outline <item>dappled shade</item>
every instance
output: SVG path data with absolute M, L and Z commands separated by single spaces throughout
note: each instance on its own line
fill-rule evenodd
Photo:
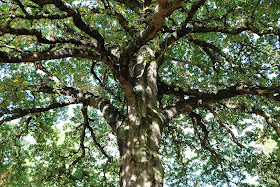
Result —
M 251 177 L 261 185 L 280 186 L 280 160 L 279 156 L 280 120 L 280 64 L 279 60 L 280 42 L 280 3 L 276 0 L 238 0 L 234 1 L 222 0 L 82 0 L 0 0 L 0 186 L 138 186 L 153 187 L 172 186 L 246 186 Z

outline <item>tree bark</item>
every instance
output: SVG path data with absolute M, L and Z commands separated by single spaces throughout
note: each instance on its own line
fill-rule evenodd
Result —
M 117 131 L 118 144 L 120 153 L 120 162 L 121 166 L 120 171 L 120 186 L 125 187 L 131 186 L 136 187 L 136 186 L 155 187 L 163 186 L 163 179 L 164 173 L 159 154 L 159 150 L 163 126 L 164 122 L 163 117 L 157 106 L 157 96 L 158 92 L 157 87 L 157 63 L 154 61 L 150 61 L 152 58 L 147 49 L 142 49 L 137 57 L 133 60 L 131 60 L 129 68 L 129 77 L 127 82 L 129 82 L 130 86 L 123 85 L 123 87 L 133 89 L 126 91 L 130 94 L 127 98 L 128 107 L 127 116 L 122 124 Z
M 120 187 L 135 187 L 137 186 L 142 187 L 159 187 L 163 186 L 163 179 L 164 173 L 163 168 L 159 154 L 159 148 L 161 139 L 162 127 L 161 129 L 162 123 L 156 112 L 148 111 L 146 117 L 136 117 L 135 121 L 126 120 L 118 132 L 118 142 L 120 153 Z

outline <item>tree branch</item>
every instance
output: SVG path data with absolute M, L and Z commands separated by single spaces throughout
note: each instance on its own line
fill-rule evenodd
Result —
M 164 58 L 164 61 L 176 61 L 184 63 L 182 64 L 194 65 L 192 66 L 197 66 L 201 69 L 206 69 L 204 68 L 208 67 L 202 64 L 199 64 L 184 60 L 182 60 L 175 58 Z
M 219 54 L 223 57 L 230 63 L 231 63 L 231 61 L 228 56 L 217 47 L 214 45 L 204 41 L 196 39 L 191 38 L 190 41 L 191 41 L 196 44 L 204 48 L 209 48 L 213 50 Z
M 89 107 L 90 106 L 97 108 L 102 112 L 103 116 L 108 124 L 110 125 L 113 131 L 114 132 L 116 133 L 117 132 L 117 128 L 121 125 L 123 117 L 116 107 L 113 106 L 110 102 L 110 101 L 104 98 L 100 97 L 93 97 L 89 99 L 88 100 Z
M 97 147 L 106 158 L 107 158 L 110 163 L 111 161 L 111 157 L 106 153 L 101 145 L 97 142 L 96 137 L 93 130 L 89 124 L 90 119 L 89 119 L 87 110 L 87 106 L 85 105 L 84 104 L 82 110 L 84 121 L 85 126 L 84 127 L 88 128 L 91 134 L 91 136 L 93 141 Z
M 132 41 L 131 41 L 129 45 L 125 48 L 120 56 L 120 60 L 119 62 L 121 65 L 121 69 L 123 73 L 123 74 L 127 74 L 128 70 L 128 62 L 135 52 L 136 52 L 144 45 L 149 41 L 156 37 L 156 36 L 158 32 L 161 28 L 164 22 L 166 17 L 173 13 L 177 8 L 181 6 L 182 1 L 180 0 L 175 0 L 170 3 L 169 1 L 159 1 L 159 5 L 157 5 L 154 12 L 152 16 L 152 19 L 150 23 L 146 29 L 140 32 L 138 36 Z
M 132 38 L 135 34 L 135 28 L 133 26 L 129 27 L 129 23 L 128 22 L 123 15 L 119 13 L 110 6 L 109 2 L 108 2 L 104 0 L 101 2 L 103 2 L 105 9 L 106 10 L 102 9 L 98 8 L 99 9 L 94 8 L 90 8 L 91 12 L 100 14 L 104 14 L 105 11 L 110 17 L 117 19 L 117 20 L 124 30 L 129 33 Z
M 114 105 L 112 105 L 110 101 L 100 96 L 96 96 L 94 95 L 90 92 L 84 91 L 71 87 L 62 86 L 62 87 L 54 89 L 53 87 L 47 86 L 42 86 L 38 85 L 33 88 L 35 92 L 55 93 L 73 97 L 77 100 L 82 102 L 101 111 L 106 121 L 111 127 L 114 133 L 121 124 L 122 122 L 124 117 L 118 110 Z
M 107 60 L 108 60 L 106 56 L 100 57 L 103 56 L 99 53 L 95 51 L 88 49 L 67 48 L 63 48 L 53 51 L 33 52 L 29 52 L 21 53 L 17 55 L 12 55 L 5 52 L 0 52 L 0 63 L 13 63 L 28 62 L 32 62 L 44 60 L 59 59 L 69 57 L 77 57 L 86 58 L 99 61 L 108 62 Z
M 103 4 L 104 4 L 106 10 L 104 10 L 92 8 L 91 11 L 95 13 L 102 13 L 106 12 L 107 14 L 113 18 L 117 19 L 119 23 L 125 31 L 129 33 L 131 37 L 135 37 L 134 36 L 136 32 L 135 33 L 135 28 L 133 26 L 129 27 L 129 23 L 128 22 L 123 15 L 119 13 L 110 6 L 109 2 L 103 0 Z
M 47 38 L 43 36 L 41 32 L 35 29 L 27 29 L 23 28 L 15 29 L 11 27 L 8 25 L 0 25 L 0 32 L 5 33 L 7 33 L 17 35 L 27 35 L 36 36 L 39 43 L 50 44 L 67 43 L 71 43 L 77 45 L 81 45 L 87 47 L 96 48 L 97 46 L 97 45 L 93 43 L 89 43 L 83 40 L 74 38 L 70 38 L 52 37 L 54 38 L 49 37 Z
M 236 35 L 244 31 L 251 31 L 254 33 L 259 35 L 260 36 L 271 34 L 278 35 L 279 37 L 280 33 L 280 32 L 276 30 L 270 29 L 265 30 L 261 31 L 253 25 L 248 24 L 238 28 L 230 28 L 212 27 L 196 27 L 183 29 L 184 31 L 182 32 L 186 32 L 188 33 L 190 29 L 192 33 L 203 33 L 214 32 L 218 32 L 227 34 Z
M 201 142 L 201 147 L 206 150 L 210 152 L 215 158 L 221 162 L 222 160 L 222 159 L 216 152 L 206 145 L 208 138 L 209 132 L 206 127 L 202 122 L 202 117 L 198 114 L 194 112 L 190 112 L 189 115 L 192 121 L 195 132 L 198 136 Z M 196 124 L 198 124 L 202 130 L 204 134 L 203 140 L 200 134 L 196 127 Z M 196 122 L 195 124 L 195 120 L 196 118 Z
M 233 140 L 239 147 L 244 148 L 244 147 L 245 146 L 240 143 L 238 141 L 234 134 L 228 126 L 229 125 L 224 124 L 220 119 L 218 115 L 210 105 L 206 105 L 206 107 L 214 116 L 214 117 L 221 126 L 225 128 L 232 137 Z
M 202 139 L 200 134 L 197 130 L 196 128 L 194 129 L 198 132 L 196 132 L 201 142 L 202 149 L 203 148 L 207 147 L 206 146 L 206 142 L 208 138 L 209 132 L 204 124 L 201 122 L 202 118 L 200 115 L 193 112 L 190 112 L 189 115 L 191 118 L 194 125 L 195 123 L 194 117 L 196 120 L 196 124 L 198 124 L 201 128 L 204 134 L 204 138 Z
M 94 131 L 88 123 L 87 127 L 89 130 L 91 134 L 92 139 L 94 143 L 102 154 L 107 158 L 110 163 L 112 160 L 112 158 L 107 154 L 103 148 L 100 143 L 99 144 L 95 135 Z
M 4 47 L 7 48 L 13 49 L 21 53 L 25 53 L 24 52 L 22 49 L 12 46 L 11 46 L 4 44 L 0 44 L 0 48 Z
M 84 120 L 84 121 L 82 125 L 83 125 L 82 132 L 80 140 L 80 148 L 78 148 L 82 150 L 82 154 L 72 162 L 71 166 L 75 165 L 77 163 L 82 159 L 85 157 L 85 148 L 84 143 L 85 135 L 86 127 L 87 127 L 89 123 L 87 115 L 87 106 L 85 105 L 84 104 L 82 108 L 82 112 Z
M 141 3 L 139 1 L 135 0 L 116 0 L 116 1 L 125 5 L 129 7 L 130 9 L 139 14 L 143 12 L 143 7 Z
M 37 113 L 49 111 L 49 110 L 59 108 L 73 104 L 76 104 L 81 102 L 81 101 L 76 99 L 72 99 L 66 101 L 54 103 L 49 105 L 45 107 L 38 108 L 22 109 L 18 108 L 10 110 L 5 109 L 1 109 L 0 114 L 2 116 L 4 116 L 6 114 L 11 114 L 13 115 L 9 117 L 5 117 L 0 121 L 0 125 L 5 122 L 8 121 L 10 121 L 19 118 L 23 117 L 29 114 Z
M 41 13 L 43 14 L 29 15 L 31 14 L 23 16 L 21 15 L 14 15 L 10 18 L 18 18 L 30 20 L 48 19 L 52 20 L 59 19 L 64 19 L 72 16 L 68 15 L 69 14 L 51 14 Z
M 0 147 L 5 145 L 8 141 L 12 141 L 18 139 L 24 134 L 28 132 L 29 128 L 29 124 L 32 119 L 32 117 L 30 117 L 26 120 L 26 124 L 25 127 L 20 133 L 15 136 L 9 138 L 5 140 L 0 143 L 1 146 Z
M 194 15 L 198 10 L 206 1 L 207 0 L 196 0 L 192 5 L 192 6 L 189 11 L 188 10 L 187 16 L 185 20 L 182 24 L 182 27 L 185 27 L 190 20 L 191 20 Z
M 53 80 L 59 87 L 62 86 L 62 85 L 59 79 L 51 73 L 44 67 L 40 61 L 36 61 L 38 62 L 34 62 L 35 67 L 40 70 L 47 74 L 49 77 L 53 79 Z
M 97 80 L 102 88 L 107 91 L 113 96 L 121 102 L 122 100 L 120 97 L 115 95 L 113 91 L 109 88 L 107 88 L 104 84 L 104 78 L 102 82 L 101 80 L 97 75 L 94 70 L 94 68 L 96 64 L 95 60 L 94 62 L 93 60 L 91 68 L 91 72 L 96 80 Z
M 212 66 L 213 70 L 217 72 L 216 65 L 215 67 L 217 60 L 216 58 L 207 47 L 202 46 L 202 48 L 204 51 L 210 58 L 212 62 Z
M 231 109 L 238 109 L 246 113 L 259 115 L 260 116 L 264 117 L 267 123 L 268 124 L 273 127 L 276 132 L 278 137 L 280 138 L 280 127 L 279 127 L 274 123 L 273 116 L 270 115 L 266 112 L 260 109 L 253 107 L 247 107 L 243 105 L 239 104 L 232 104 L 229 102 L 224 102 L 223 105 L 228 108 Z
M 195 89 L 191 89 L 185 90 L 175 85 L 167 85 L 167 84 L 163 82 L 159 79 L 158 86 L 157 84 L 159 95 L 165 95 L 163 94 L 169 95 L 171 94 L 177 96 L 182 99 L 183 99 L 185 95 L 188 96 L 196 96 L 202 94 L 199 90 Z
M 29 16 L 29 14 L 26 10 L 23 5 L 20 1 L 21 0 L 14 0 L 18 5 L 26 16 Z
M 74 9 L 71 5 L 60 0 L 31 0 L 35 3 L 41 6 L 43 6 L 47 4 L 53 4 L 62 11 L 66 12 L 71 16 L 73 17 L 73 23 L 81 30 L 90 36 L 98 41 L 98 46 L 100 50 L 105 50 L 104 41 L 104 39 L 102 35 L 96 30 L 95 30 L 84 22 L 78 10 Z
M 114 10 L 114 12 L 110 15 L 113 15 L 116 19 L 117 17 L 117 19 L 119 23 L 126 32 L 129 33 L 130 36 L 133 37 L 134 37 L 135 33 L 136 35 L 135 28 L 133 26 L 129 27 L 129 23 L 128 22 L 125 18 L 124 16 L 123 16 L 119 13 Z
M 236 86 L 229 87 L 225 89 L 213 91 L 209 93 L 202 93 L 195 95 L 188 99 L 182 99 L 178 102 L 175 104 L 165 108 L 162 113 L 166 121 L 167 122 L 179 115 L 186 112 L 189 112 L 197 108 L 199 108 L 207 105 L 208 104 L 217 102 L 222 100 L 231 98 L 237 96 L 246 95 L 246 94 L 250 95 L 254 95 L 266 97 L 272 99 L 272 100 L 280 102 L 280 86 L 272 87 L 263 87 L 255 85 L 234 85 Z
M 252 25 L 248 24 L 238 28 L 232 28 L 212 27 L 198 26 L 186 27 L 182 27 L 177 30 L 174 30 L 171 36 L 164 41 L 160 44 L 162 50 L 165 45 L 169 46 L 173 44 L 185 36 L 191 33 L 205 33 L 214 32 L 227 34 L 236 35 L 241 33 L 245 31 L 251 31 L 254 33 L 259 35 L 260 36 L 271 34 L 273 34 L 279 36 L 280 36 L 280 31 L 269 29 L 261 31 Z

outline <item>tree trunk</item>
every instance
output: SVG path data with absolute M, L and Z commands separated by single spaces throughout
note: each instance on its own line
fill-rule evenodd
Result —
M 162 130 L 164 122 L 161 114 L 157 106 L 157 63 L 154 61 L 148 63 L 147 64 L 145 58 L 147 54 L 143 53 L 130 65 L 130 75 L 129 82 L 133 90 L 127 99 L 128 107 L 128 112 L 127 117 L 117 131 L 118 143 L 120 154 L 120 162 L 121 166 L 120 171 L 120 186 L 125 187 L 159 187 L 163 186 L 163 179 L 164 173 L 159 154 L 159 148 L 162 134 Z
M 120 153 L 120 162 L 121 166 L 120 171 L 120 186 L 125 187 L 137 187 L 135 186 L 144 187 L 159 187 L 163 186 L 163 177 L 164 173 L 160 158 L 158 154 L 162 130 L 159 123 L 161 123 L 159 119 L 153 112 L 147 112 L 147 117 L 137 118 L 134 122 L 127 120 L 122 126 L 121 130 L 118 131 L 118 142 Z

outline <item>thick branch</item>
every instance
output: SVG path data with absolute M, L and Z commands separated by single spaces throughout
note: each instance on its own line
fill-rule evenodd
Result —
M 17 35 L 27 35 L 36 36 L 38 40 L 39 43 L 50 44 L 67 43 L 71 43 L 77 45 L 88 46 L 86 47 L 96 48 L 97 46 L 93 43 L 89 43 L 83 40 L 74 38 L 70 38 L 52 37 L 54 38 L 49 37 L 47 38 L 43 36 L 41 32 L 35 29 L 27 29 L 23 28 L 15 29 L 9 26 L 5 25 L 0 25 L 0 32 L 5 33 L 7 33 Z
M 100 110 L 102 112 L 103 116 L 108 124 L 110 125 L 113 130 L 113 132 L 116 132 L 116 130 L 121 124 L 124 117 L 118 110 L 114 105 L 112 105 L 110 101 L 100 96 L 96 96 L 89 92 L 83 91 L 72 87 L 68 87 L 64 86 L 60 88 L 56 89 L 53 88 L 48 86 L 34 86 L 34 91 L 40 92 L 51 93 L 55 93 L 73 97 L 74 98 L 88 105 Z
M 46 19 L 54 20 L 57 19 L 64 19 L 70 17 L 70 15 L 66 14 L 49 14 L 41 13 L 43 14 L 29 15 L 24 15 L 26 16 L 18 15 L 12 16 L 12 18 L 18 18 L 31 20 Z
M 21 53 L 17 55 L 12 55 L 5 52 L 0 52 L 0 63 L 13 63 L 28 62 L 32 62 L 44 60 L 59 59 L 69 57 L 78 57 L 107 62 L 107 60 L 106 56 L 102 58 L 100 53 L 97 52 L 92 50 L 87 49 L 67 48 L 63 48 L 58 50 L 53 51 L 33 52 L 29 52 Z
M 194 15 L 198 10 L 206 1 L 207 0 L 198 0 L 194 2 L 191 8 L 188 12 L 187 14 L 187 18 L 185 20 L 182 24 L 183 27 L 185 27 L 187 23 L 191 20 Z
M 230 87 L 229 87 L 225 89 L 214 91 L 210 93 L 201 93 L 193 96 L 188 99 L 181 100 L 175 104 L 166 108 L 163 112 L 163 116 L 164 115 L 167 122 L 177 116 L 183 113 L 192 111 L 194 109 L 202 107 L 207 105 L 208 104 L 217 102 L 222 100 L 231 98 L 236 96 L 245 95 L 245 94 L 263 96 L 272 99 L 272 100 L 280 102 L 280 86 L 274 87 L 263 87 L 255 85 L 238 85 Z
M 23 117 L 29 114 L 44 112 L 49 111 L 49 110 L 59 108 L 73 104 L 81 103 L 80 102 L 80 100 L 72 99 L 73 100 L 68 100 L 63 102 L 55 103 L 49 105 L 45 107 L 38 108 L 22 109 L 18 108 L 10 110 L 2 109 L 2 111 L 0 113 L 1 116 L 3 116 L 6 114 L 12 114 L 12 116 L 8 117 L 4 117 L 0 122 L 0 124 L 5 123 L 3 122 L 9 121 Z
M 168 1 L 159 2 L 159 5 L 156 6 L 154 10 L 155 10 L 152 16 L 152 19 L 148 27 L 144 30 L 139 33 L 139 37 L 138 35 L 135 40 L 134 40 L 126 47 L 121 55 L 120 63 L 122 66 L 122 72 L 127 74 L 128 62 L 132 55 L 136 52 L 144 45 L 149 41 L 155 38 L 158 32 L 161 28 L 165 20 L 166 16 L 170 15 L 171 14 L 179 7 L 180 7 L 182 2 L 179 0 L 175 0 L 170 2 Z

